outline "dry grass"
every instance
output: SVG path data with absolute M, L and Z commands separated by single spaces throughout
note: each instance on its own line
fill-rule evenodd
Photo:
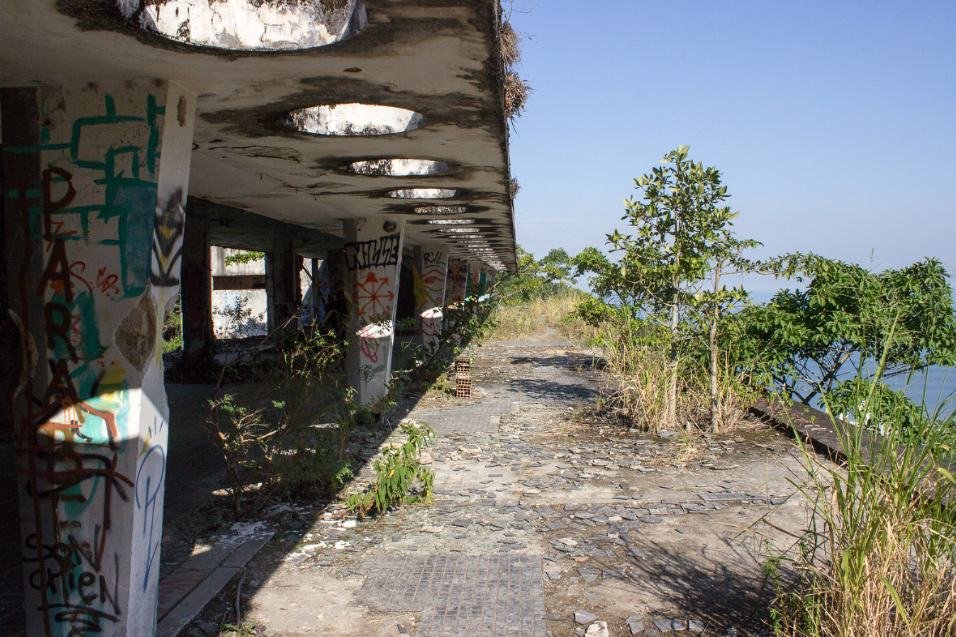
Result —
M 772 611 L 777 635 L 831 635 L 843 637 L 926 636 L 956 635 L 956 526 L 951 506 L 954 483 L 952 474 L 937 465 L 941 428 L 954 425 L 952 417 L 945 421 L 937 419 L 918 434 L 923 445 L 906 445 L 903 431 L 892 424 L 876 444 L 863 445 L 861 428 L 833 421 L 847 459 L 841 468 L 824 462 L 804 447 L 807 478 L 798 486 L 810 507 L 808 528 L 798 537 L 793 552 L 772 563 L 789 562 L 797 574 L 796 581 L 782 584 Z M 894 421 L 868 397 L 861 396 L 865 409 L 886 422 Z
M 505 73 L 504 84 L 504 97 L 505 113 L 508 118 L 518 117 L 522 114 L 531 91 L 530 85 L 513 71 L 509 71 Z
M 492 317 L 495 326 L 492 336 L 497 339 L 505 339 L 521 337 L 556 329 L 562 329 L 572 311 L 580 300 L 580 293 L 571 292 L 550 297 L 536 299 L 527 303 L 515 305 L 498 305 Z
M 510 68 L 519 62 L 521 57 L 520 44 L 520 38 L 509 21 L 502 21 L 500 28 L 500 47 L 502 60 L 506 68 Z

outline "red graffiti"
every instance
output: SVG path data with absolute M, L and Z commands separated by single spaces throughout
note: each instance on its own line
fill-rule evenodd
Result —
M 355 295 L 358 317 L 365 319 L 379 319 L 391 317 L 392 306 L 394 295 L 388 277 L 378 277 L 373 271 L 369 271 L 364 280 L 357 283 L 357 291 Z
M 101 292 L 107 296 L 111 296 L 119 293 L 119 289 L 117 285 L 118 281 L 118 276 L 115 274 L 106 274 L 106 267 L 102 267 L 98 270 L 96 286 Z

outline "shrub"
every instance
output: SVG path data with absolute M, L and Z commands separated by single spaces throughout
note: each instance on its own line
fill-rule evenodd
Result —
M 425 424 L 403 423 L 400 430 L 407 436 L 405 442 L 398 446 L 389 446 L 384 449 L 381 458 L 375 460 L 373 464 L 375 475 L 374 483 L 367 490 L 349 495 L 347 502 L 348 509 L 361 517 L 373 512 L 381 515 L 394 506 L 419 502 L 430 502 L 432 498 L 434 477 L 432 471 L 421 463 L 421 452 L 427 447 L 434 436 L 433 430 Z
M 346 455 L 349 432 L 363 411 L 354 402 L 354 390 L 344 387 L 341 371 L 344 346 L 330 334 L 315 330 L 302 332 L 276 333 L 277 346 L 274 363 L 258 368 L 257 385 L 267 388 L 271 403 L 257 408 L 238 402 L 235 396 L 227 394 L 210 401 L 210 412 L 206 425 L 225 462 L 227 476 L 237 513 L 242 509 L 244 492 L 253 481 L 261 483 L 263 492 L 285 495 L 307 491 L 331 492 L 340 489 L 352 473 Z

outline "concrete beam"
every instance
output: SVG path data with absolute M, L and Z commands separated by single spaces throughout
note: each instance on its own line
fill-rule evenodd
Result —
M 297 254 L 311 258 L 324 258 L 329 250 L 341 248 L 345 242 L 344 238 L 322 231 L 294 224 L 280 222 L 268 217 L 233 207 L 198 198 L 191 198 L 189 204 L 189 214 L 193 217 L 202 217 L 208 219 L 209 244 L 228 248 L 269 252 L 273 250 L 275 237 L 289 238 L 293 243 L 293 247 Z
M 7 299 L 21 326 L 21 338 L 31 342 L 37 358 L 26 361 L 25 381 L 14 401 L 27 629 L 29 635 L 93 634 L 148 635 L 155 629 L 161 541 L 168 414 L 159 347 L 164 314 L 177 297 L 196 98 L 175 85 L 157 79 L 41 86 L 31 99 L 2 102 L 4 141 L 20 135 L 15 145 L 4 145 L 4 162 L 17 170 L 4 170 L 4 192 L 11 215 L 5 251 L 15 254 L 16 271 Z

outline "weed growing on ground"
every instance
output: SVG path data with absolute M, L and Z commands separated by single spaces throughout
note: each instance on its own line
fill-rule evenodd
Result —
M 943 432 L 954 425 L 953 416 L 943 417 L 941 411 L 915 422 L 899 412 L 901 403 L 883 398 L 878 380 L 858 383 L 848 416 L 860 423 L 874 418 L 881 423 L 882 436 L 830 415 L 846 458 L 839 467 L 820 460 L 810 448 L 802 444 L 807 478 L 796 485 L 809 504 L 809 522 L 788 554 L 773 557 L 768 566 L 779 575 L 782 563 L 790 566 L 791 577 L 777 576 L 778 594 L 770 614 L 777 635 L 903 636 L 956 634 L 956 517 L 951 506 L 956 485 L 953 474 L 940 463 L 944 456 Z
M 422 502 L 431 502 L 433 495 L 434 476 L 432 471 L 421 463 L 421 454 L 435 436 L 433 430 L 425 424 L 418 425 L 410 422 L 402 424 L 401 431 L 407 438 L 401 445 L 385 447 L 380 458 L 373 462 L 375 481 L 367 490 L 349 495 L 346 503 L 349 510 L 362 518 L 372 512 L 382 514 L 394 506 Z
M 227 478 L 233 495 L 236 513 L 241 512 L 244 494 L 252 482 L 262 483 L 264 492 L 276 496 L 286 496 L 310 491 L 331 492 L 339 490 L 352 476 L 347 456 L 348 435 L 363 412 L 355 403 L 355 391 L 344 386 L 341 369 L 345 346 L 330 334 L 315 330 L 308 331 L 273 335 L 277 343 L 274 363 L 259 368 L 256 384 L 268 388 L 268 404 L 256 407 L 240 403 L 233 394 L 225 394 L 210 401 L 210 412 L 206 425 L 225 462 Z

